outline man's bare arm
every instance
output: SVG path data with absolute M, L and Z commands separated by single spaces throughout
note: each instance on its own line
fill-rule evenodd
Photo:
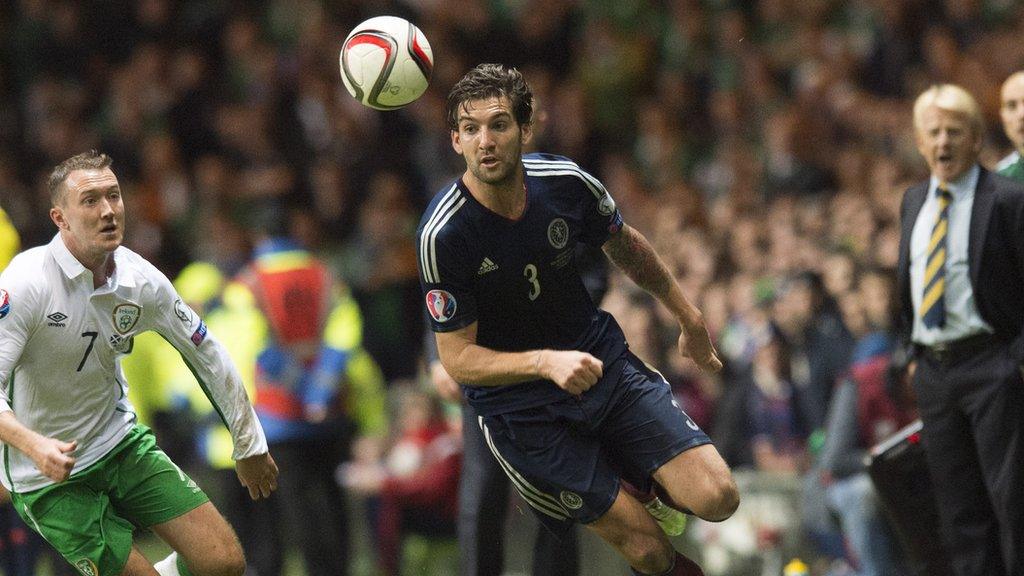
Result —
M 56 482 L 62 482 L 68 478 L 74 466 L 76 459 L 71 454 L 77 447 L 77 441 L 67 442 L 44 436 L 28 428 L 17 419 L 12 411 L 8 410 L 0 413 L 0 441 L 28 455 L 42 474 Z
M 702 313 L 687 299 L 667 266 L 644 236 L 634 228 L 624 225 L 620 231 L 609 238 L 602 247 L 608 258 L 639 286 L 659 300 L 675 317 L 681 328 L 679 347 L 680 353 L 693 359 L 703 369 L 716 372 L 722 366 L 708 334 Z
M 580 394 L 594 385 L 603 373 L 603 363 L 586 352 L 543 349 L 518 352 L 497 351 L 476 344 L 477 322 L 454 331 L 435 334 L 439 357 L 444 368 L 456 381 L 464 384 L 480 386 L 501 386 L 541 379 L 549 380 L 572 395 Z

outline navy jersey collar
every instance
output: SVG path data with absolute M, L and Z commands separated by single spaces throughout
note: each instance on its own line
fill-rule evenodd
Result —
M 458 188 L 467 199 L 468 203 L 472 205 L 479 212 L 499 221 L 514 225 L 524 219 L 531 206 L 530 195 L 530 188 L 527 184 L 527 179 L 524 166 L 524 192 L 526 197 L 524 207 L 522 213 L 519 218 L 515 219 L 509 218 L 497 213 L 483 205 L 472 193 L 464 181 L 463 177 L 460 177 L 457 182 Z

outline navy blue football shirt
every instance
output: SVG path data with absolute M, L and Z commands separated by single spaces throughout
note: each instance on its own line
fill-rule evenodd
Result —
M 526 154 L 524 158 L 527 204 L 520 218 L 512 221 L 489 210 L 474 198 L 461 179 L 441 191 L 429 204 L 417 231 L 420 280 L 432 329 L 436 332 L 454 331 L 478 321 L 477 344 L 497 351 L 520 351 L 545 348 L 586 351 L 603 361 L 606 373 L 612 362 L 627 351 L 624 335 L 612 316 L 594 305 L 577 271 L 574 255 L 577 242 L 600 246 L 624 224 L 611 196 L 600 182 L 567 158 L 545 154 Z M 483 416 L 543 405 L 568 395 L 551 382 L 540 380 L 499 387 L 462 386 L 468 400 Z

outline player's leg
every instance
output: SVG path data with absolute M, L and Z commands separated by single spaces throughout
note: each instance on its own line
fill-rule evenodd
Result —
M 697 564 L 674 550 L 666 535 L 641 503 L 624 490 L 620 490 L 613 505 L 602 517 L 585 526 L 617 549 L 621 555 L 626 558 L 636 575 L 679 576 L 704 576 L 703 572 Z
M 129 441 L 116 458 L 116 473 L 111 473 L 110 499 L 118 514 L 137 526 L 150 528 L 172 548 L 179 557 L 159 564 L 161 574 L 203 576 L 241 576 L 245 569 L 243 551 L 233 531 L 202 490 L 156 446 L 155 438 L 147 428 L 139 426 L 129 436 Z
M 60 483 L 22 494 L 14 493 L 11 498 L 15 509 L 29 527 L 38 533 L 80 574 L 121 574 L 127 564 L 132 548 L 132 524 L 117 513 L 106 492 L 102 490 L 103 480 L 109 470 L 109 463 L 101 461 L 80 474 Z M 147 576 L 152 573 L 139 572 Z
M 683 533 L 687 524 L 687 515 L 683 512 L 666 504 L 657 494 L 653 482 L 650 490 L 641 490 L 624 479 L 621 484 L 621 488 L 641 503 L 648 512 L 657 522 L 663 531 L 669 536 L 677 536 Z
M 673 508 L 690 512 L 706 520 L 719 521 L 726 519 L 735 511 L 739 501 L 738 491 L 729 469 L 706 435 L 681 409 L 672 396 L 669 384 L 658 372 L 630 353 L 624 367 L 614 395 L 603 415 L 601 434 L 608 458 L 620 469 L 624 479 L 642 491 L 650 489 L 652 477 L 659 496 Z
M 700 518 L 714 522 L 722 521 L 730 517 L 739 505 L 739 494 L 729 468 L 712 444 L 704 444 L 687 450 L 677 455 L 656 470 L 653 476 L 658 485 L 663 489 L 668 504 L 679 510 L 688 510 Z
M 483 418 L 483 433 L 489 447 L 519 493 L 546 525 L 575 521 L 585 524 L 615 548 L 639 574 L 667 574 L 700 575 L 692 563 L 684 559 L 680 562 L 670 543 L 655 521 L 638 501 L 619 489 L 619 477 L 605 457 L 601 443 L 589 428 L 593 421 L 577 400 L 568 399 L 532 409 Z
M 240 545 L 232 529 L 212 504 L 207 502 L 193 510 L 166 522 L 151 526 L 152 530 L 177 553 L 178 558 L 165 564 L 174 564 L 181 576 L 241 576 L 245 570 L 244 556 Z M 175 574 L 172 570 L 166 574 Z
M 160 576 L 160 574 L 142 554 L 135 546 L 133 546 L 124 569 L 119 576 Z
M 211 503 L 207 502 L 193 510 L 166 522 L 151 526 L 151 529 L 176 552 L 177 558 L 165 562 L 169 568 L 172 563 L 182 576 L 241 576 L 245 570 L 244 556 L 240 545 L 231 527 Z M 175 574 L 172 570 L 167 574 Z
M 504 545 L 508 507 L 509 479 L 489 448 L 482 432 L 477 412 L 469 404 L 462 406 L 463 428 L 463 465 L 459 488 L 458 536 L 460 559 L 460 575 L 465 576 L 498 576 L 503 572 L 505 549 Z M 532 575 L 537 576 L 576 576 L 579 572 L 578 536 L 576 526 L 571 523 L 538 525 L 533 548 Z
M 674 551 L 668 538 L 639 502 L 624 491 L 620 491 L 610 509 L 598 519 L 585 526 L 614 547 L 629 563 L 634 569 L 644 574 L 662 574 L 671 567 Z

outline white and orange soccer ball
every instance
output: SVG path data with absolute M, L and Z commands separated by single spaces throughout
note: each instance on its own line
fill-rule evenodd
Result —
M 379 16 L 368 19 L 355 27 L 345 40 L 339 56 L 342 81 L 349 93 L 364 105 L 380 110 L 391 110 L 407 105 L 421 96 L 428 86 L 433 66 L 433 54 L 427 38 L 416 26 L 404 19 L 393 16 Z

